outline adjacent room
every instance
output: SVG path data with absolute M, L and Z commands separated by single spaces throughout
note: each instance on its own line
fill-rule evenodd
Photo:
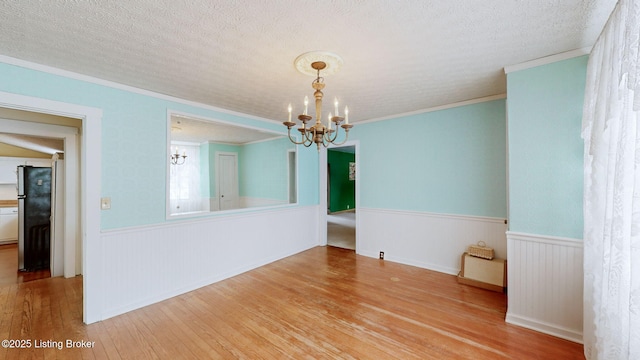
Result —
M 633 180 L 621 181 L 614 195 L 600 195 L 598 185 L 608 183 L 601 169 L 620 171 L 616 179 L 625 179 L 635 128 L 617 127 L 614 120 L 632 116 L 637 52 L 637 0 L 577 1 L 348 1 L 330 2 L 279 0 L 270 2 L 196 1 L 155 2 L 147 0 L 77 2 L 4 2 L 0 10 L 0 314 L 1 358 L 279 358 L 400 359 L 628 359 L 617 348 L 637 355 L 634 311 L 626 311 L 627 321 L 609 309 L 632 309 L 637 293 L 638 265 L 631 260 L 635 233 L 622 231 L 613 245 L 597 245 L 608 229 L 636 229 L 640 214 L 632 204 L 619 205 L 621 225 L 611 226 L 602 210 L 634 195 Z M 35 196 L 22 191 L 23 183 L 40 190 L 49 184 L 44 216 L 29 207 Z M 609 142 L 600 136 L 619 136 L 619 156 L 600 161 Z M 621 263 L 610 267 L 607 249 L 614 249 Z M 621 288 L 631 295 L 605 299 Z M 630 83 L 619 92 L 601 88 Z

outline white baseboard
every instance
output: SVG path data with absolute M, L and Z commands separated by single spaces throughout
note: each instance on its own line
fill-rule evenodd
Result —
M 546 323 L 538 320 L 512 314 L 508 310 L 505 320 L 508 323 L 526 328 L 543 333 L 558 337 L 563 339 L 582 344 L 583 342 L 583 334 L 580 332 L 553 324 Z

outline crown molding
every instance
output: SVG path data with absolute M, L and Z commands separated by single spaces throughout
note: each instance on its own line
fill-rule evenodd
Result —
M 583 48 L 577 49 L 544 57 L 524 62 L 523 63 L 506 66 L 505 65 L 504 70 L 505 74 L 512 72 L 523 70 L 539 66 L 548 64 L 581 56 L 590 54 L 592 47 L 585 47 Z
M 10 57 L 4 55 L 0 55 L 0 62 L 20 67 L 77 80 L 121 90 L 159 99 L 196 107 L 235 116 L 281 125 L 281 122 L 270 119 L 260 117 L 217 107 L 168 95 L 157 93 L 152 91 L 139 88 L 74 72 L 32 62 Z
M 393 119 L 437 111 L 469 105 L 497 100 L 502 99 L 506 99 L 507 95 L 505 92 L 501 94 L 493 95 L 469 100 L 427 108 L 410 112 L 403 113 L 377 118 L 360 121 L 355 122 L 357 125 Z

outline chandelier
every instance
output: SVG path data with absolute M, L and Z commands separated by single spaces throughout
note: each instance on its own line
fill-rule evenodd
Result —
M 170 161 L 172 165 L 180 165 L 184 164 L 187 156 L 185 151 L 182 155 L 179 154 L 178 149 L 176 146 L 175 153 L 170 154 Z
M 333 72 L 337 71 L 342 62 L 341 58 L 334 54 L 325 52 L 312 52 L 303 54 L 296 59 L 294 63 L 299 71 L 306 74 L 313 74 L 315 71 L 316 78 L 312 83 L 312 88 L 316 91 L 314 92 L 315 102 L 315 122 L 313 126 L 307 127 L 307 123 L 312 120 L 312 116 L 308 115 L 308 96 L 304 97 L 304 113 L 298 116 L 298 119 L 303 125 L 297 129 L 301 134 L 302 140 L 298 141 L 291 136 L 291 128 L 297 124 L 291 120 L 292 112 L 292 108 L 290 103 L 288 107 L 288 121 L 282 123 L 287 127 L 289 140 L 297 145 L 302 145 L 308 147 L 315 143 L 319 152 L 321 145 L 326 147 L 330 144 L 339 145 L 343 144 L 347 141 L 349 130 L 354 126 L 349 124 L 348 113 L 348 108 L 344 107 L 344 116 L 340 116 L 338 106 L 339 105 L 337 97 L 334 102 L 335 109 L 335 114 L 329 113 L 327 120 L 327 127 L 322 122 L 322 106 L 323 90 L 325 86 L 324 79 L 320 75 L 320 71 L 325 69 L 329 66 L 329 70 Z M 340 127 L 344 130 L 345 134 L 344 140 L 339 143 L 334 142 L 338 139 L 338 137 Z

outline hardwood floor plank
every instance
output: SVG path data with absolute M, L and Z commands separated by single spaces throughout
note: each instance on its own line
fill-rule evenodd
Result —
M 0 287 L 0 338 L 10 339 L 94 341 L 94 348 L 62 348 L 0 349 L 1 359 L 254 359 L 570 359 L 584 359 L 581 345 L 505 323 L 506 295 L 459 284 L 453 276 L 404 265 L 358 256 L 352 251 L 331 247 L 317 247 L 231 278 L 144 308 L 90 325 L 82 325 L 82 278 L 52 278 Z
M 348 351 L 357 358 L 365 356 L 371 356 L 388 358 L 390 355 L 378 341 L 363 341 L 369 334 L 361 332 L 351 314 L 341 310 L 341 305 L 327 299 L 317 302 L 321 297 L 311 293 L 296 292 L 285 294 L 279 294 L 267 297 L 263 296 L 260 300 L 261 304 L 271 299 L 271 304 L 264 305 L 265 311 L 272 308 L 278 308 L 280 312 L 270 319 L 277 322 L 280 317 L 302 321 L 289 324 L 301 330 L 298 334 L 308 338 L 315 331 L 313 339 L 323 345 L 314 348 L 316 354 L 320 354 L 326 351 L 332 351 L 341 356 L 345 356 L 344 349 L 335 346 L 337 337 L 357 345 Z M 275 293 L 278 284 L 273 284 L 271 290 L 259 288 L 260 293 Z M 287 297 L 287 302 L 294 306 L 283 308 L 281 299 L 282 295 Z M 261 284 L 269 283 L 268 279 L 260 279 Z M 254 308 L 259 308 L 260 303 L 250 305 Z M 319 290 L 318 288 L 311 288 L 311 292 Z M 404 358 L 412 358 L 406 353 Z M 242 296 L 241 293 L 235 296 Z
M 147 342 L 154 353 L 154 357 L 161 359 L 174 359 L 186 354 L 185 353 L 180 344 L 175 342 L 175 336 L 163 336 L 169 332 L 166 330 L 158 332 L 156 326 L 146 312 L 131 312 L 125 315 L 127 320 L 135 324 L 141 336 Z M 174 346 L 169 346 L 172 342 Z
M 195 319 L 192 315 L 187 312 L 180 306 L 176 304 L 176 300 L 170 303 L 164 304 L 158 304 L 168 323 L 176 327 L 180 334 L 175 338 L 189 345 L 188 348 L 196 358 L 214 358 L 219 354 L 214 350 L 210 344 L 205 341 L 199 336 L 199 332 L 193 330 L 191 324 Z M 210 328 L 215 324 L 216 328 L 219 324 L 211 323 Z
M 113 360 L 120 359 L 119 354 L 108 336 L 106 336 L 106 330 L 105 330 L 102 322 L 99 322 L 90 326 L 82 325 L 86 332 L 86 339 L 93 341 L 95 341 L 95 346 L 91 350 L 91 356 L 84 357 L 85 352 L 83 352 L 83 358 L 92 358 L 98 360 L 106 360 L 108 359 Z
M 0 287 L 0 340 L 10 339 L 11 330 L 11 326 L 13 318 L 13 312 L 17 295 L 17 285 L 7 285 Z M 0 359 L 7 359 L 9 349 L 0 346 Z
M 213 305 L 201 299 L 195 295 L 188 298 L 182 299 L 181 304 L 185 313 L 188 313 L 188 326 L 206 342 L 222 355 L 225 357 L 250 358 L 252 354 L 247 352 L 245 348 L 247 341 L 242 332 L 238 332 L 236 328 L 231 324 L 227 323 L 224 318 L 212 311 L 210 311 Z M 216 324 L 215 328 L 211 328 L 210 324 Z

